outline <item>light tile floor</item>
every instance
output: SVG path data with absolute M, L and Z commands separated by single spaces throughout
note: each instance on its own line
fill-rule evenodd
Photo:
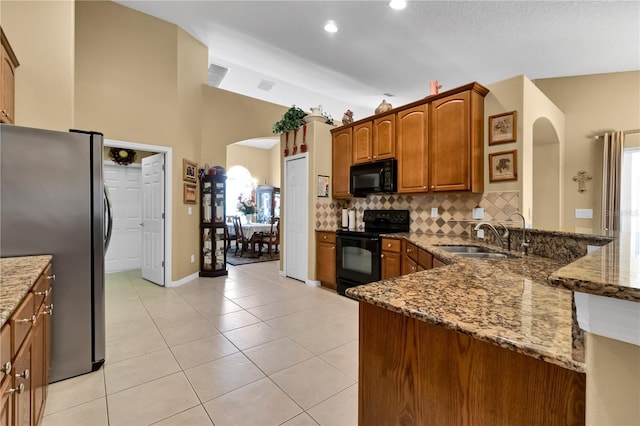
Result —
M 177 288 L 163 288 L 143 280 L 138 271 L 108 275 L 106 285 L 106 364 L 100 371 L 50 385 L 43 426 L 64 425 L 248 425 L 357 425 L 358 316 L 357 303 L 321 288 L 314 288 L 279 275 L 277 261 L 230 267 L 228 277 L 200 278 Z

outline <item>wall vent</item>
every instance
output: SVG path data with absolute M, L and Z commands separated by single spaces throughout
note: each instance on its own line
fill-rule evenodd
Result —
M 257 87 L 259 89 L 266 91 L 270 91 L 274 85 L 276 83 L 269 81 L 265 80 L 261 80 L 261 81 Z
M 215 87 L 219 87 L 222 81 L 228 72 L 229 68 L 214 64 L 210 64 L 208 71 L 208 84 Z

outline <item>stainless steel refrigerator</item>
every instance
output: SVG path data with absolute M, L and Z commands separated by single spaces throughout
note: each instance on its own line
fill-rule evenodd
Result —
M 108 242 L 108 220 L 102 172 L 103 154 L 103 135 L 99 133 L 79 131 L 61 132 L 0 124 L 0 257 L 9 257 L 46 254 L 53 255 L 52 267 L 56 278 L 52 283 L 52 300 L 54 307 L 52 319 L 51 383 L 96 370 L 104 363 L 105 347 L 104 256 Z

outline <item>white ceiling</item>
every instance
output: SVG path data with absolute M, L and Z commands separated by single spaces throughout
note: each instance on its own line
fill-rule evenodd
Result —
M 209 62 L 230 68 L 221 84 L 221 88 L 286 106 L 295 104 L 306 110 L 319 104 L 339 122 L 345 109 L 353 110 L 355 119 L 370 115 L 383 98 L 398 106 L 429 95 L 429 80 L 438 80 L 445 90 L 473 81 L 487 85 L 522 73 L 531 79 L 635 70 L 640 70 L 640 1 L 409 1 L 406 9 L 399 11 L 389 9 L 387 1 L 125 1 L 119 3 L 178 25 L 209 47 Z M 335 20 L 340 30 L 333 35 L 322 29 L 328 19 Z M 269 92 L 256 88 L 263 79 L 276 83 Z

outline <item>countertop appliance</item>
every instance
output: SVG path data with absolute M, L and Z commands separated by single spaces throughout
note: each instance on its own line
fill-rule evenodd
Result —
M 9 257 L 48 254 L 52 255 L 55 280 L 52 284 L 52 301 L 55 307 L 52 317 L 51 366 L 51 383 L 99 369 L 104 362 L 105 348 L 104 256 L 110 231 L 109 203 L 106 198 L 102 175 L 103 151 L 103 137 L 101 133 L 78 131 L 62 132 L 29 128 L 2 124 L 0 130 L 0 256 Z
M 392 193 L 396 192 L 397 184 L 397 159 L 389 159 L 373 162 L 354 165 L 350 167 L 350 193 L 357 197 L 368 194 L 383 193 Z
M 408 210 L 365 210 L 363 216 L 364 230 L 349 230 L 339 229 L 336 233 L 336 244 L 337 248 L 336 263 L 337 292 L 344 296 L 346 289 L 355 286 L 378 281 L 381 279 L 381 246 L 380 235 L 390 233 L 409 232 L 410 226 L 410 215 Z

